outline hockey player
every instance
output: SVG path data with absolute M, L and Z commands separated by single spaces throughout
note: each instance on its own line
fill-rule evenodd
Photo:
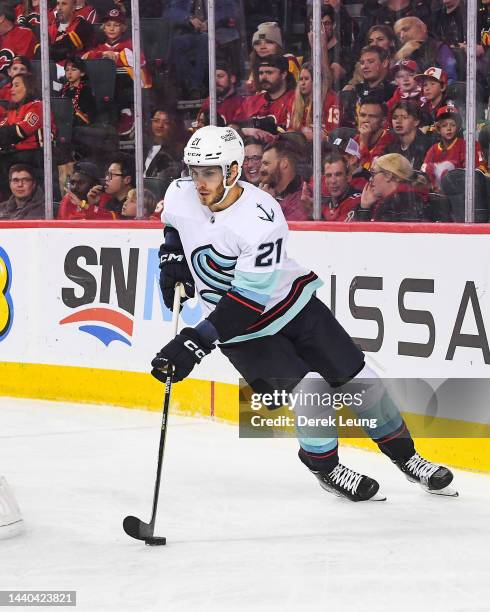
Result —
M 171 306 L 175 283 L 182 282 L 189 297 L 196 291 L 206 317 L 194 328 L 186 327 L 158 352 L 152 363 L 152 374 L 160 381 L 165 381 L 167 368 L 173 365 L 175 382 L 185 379 L 195 366 L 219 344 L 220 349 L 257 393 L 283 391 L 287 378 L 289 391 L 300 388 L 307 374 L 316 372 L 333 387 L 339 387 L 355 377 L 369 385 L 365 410 L 376 410 L 376 405 L 382 405 L 385 418 L 374 436 L 379 448 L 413 481 L 419 482 L 430 492 L 445 492 L 454 475 L 446 468 L 432 463 L 417 454 L 411 437 L 402 418 L 376 375 L 365 363 L 363 354 L 328 309 L 314 294 L 323 282 L 313 273 L 286 256 L 288 229 L 281 208 L 272 196 L 250 184 L 239 181 L 244 154 L 243 143 L 237 133 L 230 127 L 206 126 L 195 132 L 184 150 L 184 160 L 189 170 L 189 178 L 175 180 L 167 190 L 163 215 L 165 242 L 160 248 L 161 288 L 166 305 Z M 300 433 L 300 459 L 318 479 L 323 488 L 353 501 L 382 499 L 377 481 L 339 463 L 336 437 L 308 438 Z
M 12 491 L 4 477 L 0 475 L 0 539 L 7 538 L 19 534 L 23 529 L 23 520 L 21 516 L 20 511 Z

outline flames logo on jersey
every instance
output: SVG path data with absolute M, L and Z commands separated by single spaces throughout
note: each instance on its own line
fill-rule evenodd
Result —
M 236 265 L 237 257 L 232 257 L 221 254 L 211 245 L 207 245 L 194 250 L 191 256 L 191 264 L 196 274 L 211 290 L 200 290 L 201 298 L 207 302 L 215 305 L 230 288 L 234 275 L 234 270 Z
M 11 50 L 7 48 L 4 48 L 0 50 L 0 72 L 5 71 L 11 64 L 14 58 L 14 54 Z

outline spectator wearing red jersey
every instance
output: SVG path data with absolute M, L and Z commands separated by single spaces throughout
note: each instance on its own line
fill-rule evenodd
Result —
M 43 162 L 42 148 L 43 137 L 42 133 L 43 111 L 43 105 L 36 92 L 33 74 L 26 73 L 15 76 L 12 81 L 11 100 L 11 107 L 0 122 L 0 149 L 2 153 L 2 163 L 0 167 L 0 183 L 4 190 L 7 183 L 7 168 L 14 163 L 28 163 L 38 170 L 42 168 Z
M 427 151 L 421 170 L 427 174 L 435 191 L 441 191 L 441 181 L 445 173 L 456 168 L 465 168 L 466 162 L 466 141 L 460 136 L 462 124 L 461 116 L 455 107 L 447 105 L 438 110 L 436 120 L 436 129 L 440 140 Z M 487 173 L 487 165 L 478 142 L 475 142 L 475 168 Z
M 83 219 L 87 218 L 87 213 L 89 206 L 87 199 L 88 192 L 100 181 L 98 169 L 96 165 L 86 160 L 75 163 L 72 174 L 65 189 L 65 194 L 60 203 L 57 215 L 57 219 L 68 220 Z
M 357 190 L 362 191 L 367 182 L 371 179 L 371 175 L 369 171 L 363 167 L 360 161 L 361 155 L 358 142 L 351 138 L 336 138 L 333 142 L 334 145 L 346 160 L 351 178 L 351 185 Z
M 334 152 L 327 155 L 323 163 L 324 175 L 326 191 L 326 196 L 322 198 L 322 219 L 326 221 L 334 221 L 347 222 L 353 220 L 357 209 L 361 202 L 361 192 L 352 185 L 350 170 L 346 159 L 339 153 Z
M 395 140 L 394 136 L 384 127 L 387 116 L 387 110 L 386 105 L 375 99 L 366 98 L 359 106 L 357 121 L 359 134 L 354 138 L 359 143 L 361 158 L 361 163 L 363 167 L 369 170 L 375 157 L 383 154 L 387 146 Z
M 118 132 L 121 137 L 131 139 L 134 134 L 133 100 L 134 56 L 131 39 L 127 32 L 126 15 L 116 8 L 112 8 L 103 18 L 103 29 L 105 41 L 83 55 L 83 59 L 109 59 L 115 62 L 116 68 L 116 89 L 114 98 L 119 110 Z M 142 51 L 140 56 L 142 88 L 151 88 L 152 80 Z
M 4 0 L 0 0 L 0 38 L 1 42 L 0 61 L 0 72 L 5 72 L 12 62 L 15 56 L 21 55 L 31 59 L 34 57 L 36 42 L 36 37 L 30 29 L 15 25 L 15 14 L 14 10 L 8 2 Z
M 420 83 L 416 80 L 416 76 L 419 72 L 417 64 L 412 60 L 399 60 L 393 67 L 391 73 L 396 83 L 397 87 L 392 97 L 386 102 L 390 120 L 394 105 L 401 101 L 411 100 L 416 102 L 420 107 L 421 101 L 422 89 Z
M 308 62 L 304 63 L 300 72 L 298 83 L 296 87 L 294 96 L 291 100 L 288 114 L 287 127 L 288 131 L 297 131 L 302 133 L 308 141 L 313 141 L 313 66 Z M 325 74 L 321 80 L 322 88 L 321 94 L 322 104 L 322 135 L 325 140 L 331 131 L 339 126 L 340 120 L 340 110 L 339 101 L 336 94 L 330 87 L 330 81 Z
M 95 8 L 88 4 L 86 4 L 85 0 L 76 0 L 75 11 L 77 15 L 83 18 L 88 22 L 92 24 L 96 23 L 98 20 L 97 12 Z
M 263 155 L 260 173 L 262 178 L 259 187 L 274 197 L 280 204 L 286 219 L 290 221 L 294 220 L 298 221 L 311 220 L 311 199 L 305 200 L 305 184 L 298 171 L 304 153 L 300 148 L 285 140 L 279 139 L 266 146 Z
M 40 23 L 40 0 L 24 0 L 15 6 L 15 20 L 17 25 L 23 27 L 31 29 L 35 35 L 36 38 L 39 39 Z M 54 21 L 54 13 L 51 9 L 48 13 L 48 22 L 51 23 Z
M 269 143 L 273 135 L 286 130 L 288 110 L 291 100 L 294 96 L 294 89 L 288 89 L 288 64 L 287 59 L 280 55 L 270 55 L 261 61 L 258 72 L 259 81 L 262 92 L 245 98 L 244 99 L 235 116 L 232 123 L 241 128 L 244 135 L 257 137 Z
M 423 176 L 414 172 L 410 162 L 404 157 L 395 153 L 379 156 L 374 162 L 371 170 L 372 180 L 365 186 L 361 195 L 361 203 L 355 214 L 356 220 L 364 221 L 419 222 L 427 220 L 426 210 L 428 198 L 428 186 Z
M 10 103 L 11 99 L 12 80 L 17 74 L 32 73 L 32 65 L 30 61 L 26 58 L 22 56 L 15 56 L 10 66 L 8 67 L 7 72 L 9 78 L 9 82 L 0 88 L 0 100 L 4 100 Z M 0 113 L 3 117 L 4 112 Z M 3 112 L 3 106 L 2 109 Z
M 244 100 L 243 96 L 237 93 L 236 87 L 237 83 L 237 75 L 228 63 L 220 60 L 218 60 L 216 64 L 215 78 L 216 82 L 217 104 L 217 113 L 221 119 L 222 125 L 228 125 L 232 120 Z M 203 103 L 198 113 L 198 117 L 209 110 L 209 98 L 206 98 Z
M 76 0 L 57 0 L 56 4 L 55 19 L 48 27 L 50 46 L 50 58 L 55 61 L 60 61 L 65 60 L 68 56 L 80 55 L 91 46 L 93 38 L 93 29 L 91 24 L 82 17 L 76 13 Z M 38 45 L 37 50 L 38 55 L 40 55 L 40 45 Z
M 135 167 L 134 160 L 129 156 L 123 153 L 114 155 L 106 173 L 104 185 L 99 184 L 92 187 L 87 194 L 87 199 L 89 206 L 87 210 L 87 219 L 118 219 L 120 218 L 123 205 L 130 190 L 135 187 Z
M 44 194 L 36 179 L 36 174 L 33 168 L 26 164 L 18 164 L 11 165 L 9 172 L 9 183 L 11 194 L 9 198 L 5 201 L 0 203 L 0 219 L 5 220 L 16 220 L 43 219 L 45 215 L 45 201 Z

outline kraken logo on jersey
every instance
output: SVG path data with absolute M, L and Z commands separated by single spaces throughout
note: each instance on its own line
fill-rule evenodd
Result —
M 191 256 L 191 264 L 196 274 L 211 290 L 202 290 L 199 292 L 202 299 L 207 302 L 215 305 L 230 288 L 234 277 L 234 273 L 237 257 L 226 256 L 220 253 L 211 245 L 205 245 L 194 250 Z

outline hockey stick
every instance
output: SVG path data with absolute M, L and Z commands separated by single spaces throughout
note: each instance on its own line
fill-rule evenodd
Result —
M 136 539 L 145 541 L 145 544 L 154 546 L 166 544 L 166 538 L 154 536 L 154 532 L 159 494 L 161 476 L 166 436 L 168 416 L 173 374 L 173 370 L 169 368 L 166 378 L 164 396 L 162 422 L 159 446 L 157 470 L 154 490 L 152 514 L 150 522 L 146 523 L 133 516 L 126 516 L 123 522 L 123 528 L 127 535 Z M 180 301 L 183 290 L 183 285 L 178 283 L 175 287 L 172 315 L 172 320 L 173 338 L 177 335 L 180 308 Z

